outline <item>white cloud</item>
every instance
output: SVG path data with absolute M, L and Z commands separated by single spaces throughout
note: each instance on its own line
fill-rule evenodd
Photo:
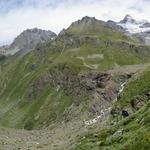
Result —
M 44 29 L 51 30 L 57 33 L 63 28 L 67 28 L 72 22 L 77 20 L 81 18 L 86 15 L 90 16 L 94 16 L 99 19 L 104 20 L 112 19 L 117 21 L 123 18 L 125 14 L 130 14 L 136 17 L 144 18 L 145 19 L 149 19 L 150 17 L 150 10 L 148 7 L 150 3 L 150 1 L 146 0 L 124 0 L 126 1 L 120 0 L 75 0 L 62 0 L 60 3 L 59 0 L 54 1 L 46 0 L 37 0 L 36 2 L 38 1 L 37 5 L 34 4 L 35 0 L 26 0 L 24 4 L 19 8 L 20 7 L 13 7 L 9 12 L 5 13 L 6 14 L 0 12 L 0 43 L 3 43 L 12 41 L 14 37 L 16 37 L 19 33 L 28 28 L 31 28 L 36 27 Z M 57 2 L 58 4 L 55 3 Z

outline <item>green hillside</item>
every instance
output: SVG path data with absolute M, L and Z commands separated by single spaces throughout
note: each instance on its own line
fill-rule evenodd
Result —
M 150 89 L 150 83 L 149 85 L 150 77 L 150 71 L 148 70 L 143 73 L 134 80 L 131 81 L 127 86 L 122 95 L 121 99 L 119 99 L 116 104 L 115 102 L 114 110 L 118 107 L 122 109 L 126 107 L 126 109 L 129 108 L 133 110 L 133 111 L 130 116 L 124 119 L 118 112 L 118 114 L 115 118 L 111 118 L 110 120 L 111 124 L 110 123 L 108 127 L 96 132 L 87 134 L 86 136 L 80 138 L 79 142 L 81 143 L 73 150 L 86 150 L 90 149 L 97 150 L 101 149 L 102 150 L 110 149 L 115 150 L 124 150 L 122 149 L 136 150 L 137 148 L 141 150 L 148 150 L 150 146 L 150 114 L 149 110 L 150 106 L 150 94 L 146 97 L 145 93 L 149 93 Z M 134 100 L 135 101 L 143 101 L 141 107 L 137 109 L 136 107 L 132 105 Z M 117 123 L 116 121 L 116 117 L 118 118 Z M 137 97 L 136 99 L 134 98 Z
M 138 44 L 128 37 L 110 27 L 105 23 L 92 18 L 86 18 L 86 17 L 81 20 L 72 24 L 64 33 L 59 35 L 56 39 L 43 44 L 39 44 L 33 51 L 21 58 L 16 55 L 9 58 L 2 64 L 2 70 L 0 76 L 0 125 L 7 127 L 33 129 L 45 128 L 54 123 L 58 123 L 62 121 L 69 121 L 75 118 L 88 118 L 87 111 L 94 105 L 91 102 L 91 94 L 82 86 L 80 74 L 87 74 L 91 72 L 101 72 L 116 68 L 120 66 L 146 63 L 150 61 L 150 47 L 144 46 Z

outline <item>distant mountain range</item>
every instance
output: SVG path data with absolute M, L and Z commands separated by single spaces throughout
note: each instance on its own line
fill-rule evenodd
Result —
M 51 40 L 58 36 L 54 33 L 55 32 L 43 30 L 35 28 L 33 29 L 28 29 L 24 31 L 14 39 L 13 43 L 8 46 L 4 46 L 0 48 L 0 54 L 3 55 L 12 55 L 18 52 L 24 55 L 34 49 L 35 46 L 39 43 L 46 42 L 47 40 Z M 140 43 L 149 45 L 150 43 L 150 22 L 149 22 L 146 20 L 139 20 L 135 19 L 130 15 L 126 15 L 122 21 L 117 22 L 110 20 L 106 21 L 108 22 L 101 21 L 99 22 L 103 22 L 106 25 L 125 34 L 126 35 L 136 38 Z M 83 17 L 82 20 L 80 20 L 74 23 L 72 23 L 71 28 L 74 24 L 78 24 L 81 22 L 85 22 L 85 23 L 89 22 L 93 22 L 98 19 L 89 17 L 85 16 L 87 17 Z M 63 29 L 60 33 L 59 35 L 61 35 L 65 33 L 65 29 Z

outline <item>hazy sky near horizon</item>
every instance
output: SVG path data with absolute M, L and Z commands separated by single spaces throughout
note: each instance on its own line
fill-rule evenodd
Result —
M 0 0 L 0 45 L 3 45 L 9 43 L 20 33 L 24 30 L 28 28 L 32 28 L 36 27 L 39 28 L 53 31 L 59 33 L 62 28 L 67 28 L 72 22 L 82 18 L 84 16 L 88 16 L 95 17 L 98 19 L 106 21 L 110 19 L 117 21 L 121 20 L 126 14 L 130 14 L 134 17 L 139 18 L 146 19 L 150 21 L 150 10 L 149 8 L 150 4 L 150 0 L 94 0 Z

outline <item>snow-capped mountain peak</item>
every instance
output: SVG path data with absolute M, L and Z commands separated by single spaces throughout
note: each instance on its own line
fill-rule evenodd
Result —
M 121 24 L 144 24 L 149 22 L 146 20 L 141 19 L 143 20 L 141 20 L 133 18 L 132 16 L 128 14 L 128 15 L 125 16 L 124 19 L 119 22 Z
M 138 33 L 143 32 L 150 31 L 150 23 L 146 20 L 142 20 L 134 19 L 131 15 L 127 15 L 124 17 L 125 18 L 116 24 L 119 25 L 123 27 L 124 28 L 126 28 L 124 29 L 130 33 L 135 34 L 133 33 Z
M 121 24 L 134 23 L 137 21 L 133 18 L 132 17 L 131 15 L 126 15 L 123 20 L 122 19 L 119 23 Z

